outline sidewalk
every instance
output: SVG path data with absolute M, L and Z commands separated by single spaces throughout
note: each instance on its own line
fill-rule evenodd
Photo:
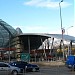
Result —
M 50 62 L 46 61 L 35 62 L 31 62 L 32 64 L 36 64 L 40 66 L 64 66 L 66 64 L 62 61 L 58 61 L 60 60 L 56 61 L 48 61 Z

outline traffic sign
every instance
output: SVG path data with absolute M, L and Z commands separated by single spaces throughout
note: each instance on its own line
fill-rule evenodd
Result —
M 21 60 L 24 61 L 28 62 L 30 59 L 30 54 L 28 53 L 21 53 Z

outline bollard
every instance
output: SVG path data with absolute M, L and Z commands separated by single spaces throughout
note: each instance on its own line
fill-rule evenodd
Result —
M 24 75 L 26 75 L 26 70 L 27 66 L 25 66 Z
M 23 75 L 25 75 L 24 72 L 24 68 L 23 71 Z
M 26 75 L 24 73 L 24 69 L 22 67 L 21 69 L 20 75 L 21 74 L 22 75 Z
M 74 71 L 74 64 L 72 67 L 72 71 Z

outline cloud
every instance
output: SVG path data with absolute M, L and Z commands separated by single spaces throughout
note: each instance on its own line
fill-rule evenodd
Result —
M 25 28 L 27 32 L 34 33 L 47 33 L 49 31 L 49 27 L 44 26 L 40 25 L 36 26 L 37 25 L 33 26 L 26 26 Z
M 49 27 L 40 25 L 38 26 L 34 25 L 36 26 L 27 26 L 19 25 L 15 25 L 17 26 L 12 26 L 16 29 L 18 26 L 22 31 L 24 33 L 43 33 L 56 34 L 61 34 L 61 30 L 60 29 L 58 30 L 59 29 L 54 30 L 50 30 L 50 28 Z M 72 26 L 74 27 L 67 29 L 69 30 L 65 29 L 65 33 L 67 36 L 67 34 L 75 37 L 75 32 L 74 34 L 75 28 L 75 26 Z
M 35 25 L 31 26 L 27 26 L 19 25 L 15 25 L 17 26 L 12 26 L 16 29 L 18 26 L 22 31 L 24 33 L 44 33 L 57 34 L 61 34 L 61 30 L 55 29 L 57 30 L 51 30 L 50 27 L 41 25 L 37 25 L 33 26 Z
M 30 27 L 26 27 L 26 29 L 31 30 L 36 30 L 47 29 L 45 30 L 49 29 L 47 27 L 37 26 L 28 26 Z
M 24 32 L 28 32 L 26 33 L 31 32 L 29 33 L 33 32 L 32 33 L 38 32 L 36 33 L 40 32 L 38 33 L 42 32 L 45 32 L 49 30 L 49 27 L 44 26 L 40 25 L 36 26 L 38 25 L 33 26 L 29 26 L 19 25 L 15 25 L 17 26 L 12 26 L 16 29 L 18 27 Z
M 13 26 L 15 29 L 19 27 L 20 28 L 24 28 L 24 26 L 20 25 L 18 25 L 14 26 L 16 25 Z
M 17 25 L 12 27 L 17 28 L 18 27 L 23 29 L 24 28 L 28 30 L 37 30 L 42 28 L 42 26 L 25 26 L 21 25 Z M 44 27 L 43 29 L 45 29 Z
M 51 0 L 31 0 L 23 3 L 25 4 L 23 5 L 33 6 L 40 7 L 53 8 L 58 8 L 59 6 L 59 2 L 55 2 Z M 61 5 L 63 7 L 67 7 L 71 5 L 70 3 L 66 2 L 62 2 Z

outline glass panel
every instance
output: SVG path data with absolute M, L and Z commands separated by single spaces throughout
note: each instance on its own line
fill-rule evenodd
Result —
M 9 30 L 12 35 L 15 36 L 17 32 L 16 31 L 14 28 L 2 20 L 0 18 L 0 23 L 4 24 L 2 25 L 4 26 L 0 25 L 0 48 L 3 44 L 3 46 L 7 44 L 9 40 L 9 32 L 6 30 Z M 1 45 L 1 43 L 2 43 L 2 44 Z

